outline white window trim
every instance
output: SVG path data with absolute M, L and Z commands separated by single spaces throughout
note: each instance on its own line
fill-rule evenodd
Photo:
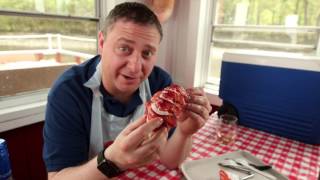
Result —
M 17 128 L 33 124 L 39 122 L 44 121 L 45 115 L 45 108 L 47 103 L 47 99 L 48 89 L 39 91 L 27 94 L 14 96 L 10 97 L 0 97 L 0 133 Z M 108 1 L 102 0 L 96 0 L 96 6 L 101 6 L 96 9 L 96 13 L 99 17 L 99 15 L 104 15 L 112 9 L 109 7 L 114 7 L 117 1 L 113 0 Z
M 211 104 L 219 106 L 222 104 L 222 100 L 218 96 L 219 88 L 219 80 L 216 80 L 218 83 L 211 84 L 207 83 L 210 49 L 212 24 L 213 13 L 213 9 L 215 1 L 209 0 L 193 1 L 195 0 L 185 0 L 183 1 L 177 1 L 177 6 L 176 6 L 174 19 L 170 25 L 175 27 L 170 29 L 171 33 L 168 38 L 172 40 L 173 47 L 172 54 L 173 54 L 171 67 L 171 73 L 175 82 L 184 86 L 185 87 L 204 87 Z
M 46 103 L 46 99 L 48 90 L 44 90 L 28 94 L 14 96 L 12 97 L 2 97 L 0 103 L 0 132 L 2 132 L 20 127 L 39 122 L 44 120 L 44 116 Z

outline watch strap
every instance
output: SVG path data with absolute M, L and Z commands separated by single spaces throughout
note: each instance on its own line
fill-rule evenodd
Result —
M 105 158 L 104 153 L 105 149 L 99 153 L 97 159 L 98 166 L 97 167 L 103 174 L 109 178 L 112 178 L 118 176 L 124 172 L 113 162 L 112 161 Z

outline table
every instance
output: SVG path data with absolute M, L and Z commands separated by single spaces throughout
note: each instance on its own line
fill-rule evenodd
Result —
M 237 138 L 234 144 L 227 146 L 216 143 L 216 141 L 213 135 L 214 130 L 213 127 L 213 122 L 217 115 L 215 112 L 210 117 L 206 125 L 193 135 L 193 144 L 191 152 L 187 160 L 193 160 L 210 157 L 238 150 L 244 150 L 249 152 L 268 164 L 273 164 L 273 167 L 279 172 L 287 176 L 291 180 L 317 180 L 320 169 L 320 145 L 312 145 L 281 137 L 254 129 L 252 129 L 239 125 Z M 170 170 L 168 169 L 158 161 L 151 164 L 151 165 L 128 171 L 118 179 L 149 179 L 153 180 L 164 179 L 172 179 L 174 180 L 183 178 L 183 175 L 179 169 L 175 170 Z

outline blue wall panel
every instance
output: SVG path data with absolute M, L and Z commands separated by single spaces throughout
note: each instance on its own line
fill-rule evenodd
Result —
M 221 72 L 220 92 L 219 93 L 222 99 L 235 105 L 238 109 L 240 118 L 239 123 L 245 126 L 261 130 L 289 138 L 312 144 L 320 144 L 320 72 L 305 70 L 300 70 L 276 67 L 228 62 L 223 62 Z

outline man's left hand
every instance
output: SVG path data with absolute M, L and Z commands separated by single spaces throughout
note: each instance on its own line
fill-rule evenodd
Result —
M 187 91 L 190 97 L 187 102 L 186 108 L 185 109 L 178 119 L 177 126 L 177 130 L 181 132 L 183 135 L 188 136 L 192 135 L 196 132 L 205 124 L 209 117 L 209 113 L 210 113 L 212 108 L 207 97 L 206 96 L 204 91 L 203 88 L 189 88 L 191 89 L 187 89 Z

